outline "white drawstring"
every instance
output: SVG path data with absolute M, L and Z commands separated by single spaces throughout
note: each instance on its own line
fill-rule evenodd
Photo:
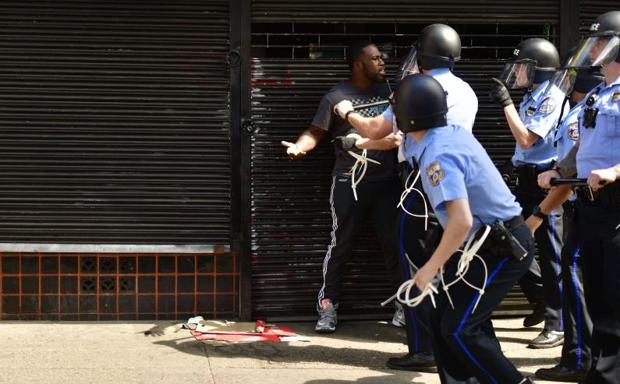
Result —
M 352 151 L 348 151 L 349 154 L 356 159 L 356 161 L 350 171 L 351 175 L 351 180 L 352 188 L 355 200 L 358 201 L 356 189 L 357 185 L 361 182 L 367 170 L 368 162 L 371 162 L 380 165 L 381 163 L 373 159 L 367 158 L 367 151 L 365 148 L 360 155 Z M 356 175 L 359 171 L 359 177 Z
M 401 208 L 405 213 L 413 217 L 424 218 L 425 222 L 424 231 L 428 230 L 428 206 L 425 195 L 419 189 L 415 188 L 415 185 L 420 176 L 420 172 L 419 169 L 412 183 L 408 184 L 410 179 L 413 174 L 413 172 L 410 173 L 405 182 L 405 188 L 401 195 L 399 203 L 397 204 L 397 208 Z M 415 214 L 408 211 L 404 205 L 407 197 L 414 190 L 422 199 L 424 203 L 424 209 L 425 211 L 423 215 Z
M 620 225 L 619 223 L 617 227 L 616 225 L 616 230 L 620 229 Z

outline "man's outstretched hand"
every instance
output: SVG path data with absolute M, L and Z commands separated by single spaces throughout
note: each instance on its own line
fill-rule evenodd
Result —
M 285 141 L 281 141 L 282 146 L 286 147 L 286 152 L 288 157 L 293 160 L 299 159 L 304 157 L 307 153 L 299 148 L 296 144 L 291 142 Z

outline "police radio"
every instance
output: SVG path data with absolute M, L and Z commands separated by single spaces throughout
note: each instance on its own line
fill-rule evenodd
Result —
M 592 107 L 596 101 L 598 97 L 598 92 L 601 90 L 598 87 L 588 98 L 585 104 L 588 107 L 584 109 L 583 126 L 586 128 L 595 128 L 596 124 L 596 119 L 599 109 Z

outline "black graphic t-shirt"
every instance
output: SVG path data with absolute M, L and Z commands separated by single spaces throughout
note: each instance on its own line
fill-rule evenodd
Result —
M 387 100 L 390 94 L 389 86 L 385 83 L 378 83 L 368 89 L 361 89 L 353 86 L 347 81 L 341 81 L 328 92 L 322 99 L 313 120 L 312 125 L 330 132 L 333 138 L 353 133 L 361 134 L 347 122 L 334 113 L 333 107 L 341 101 L 347 99 L 351 101 L 353 106 Z M 364 180 L 375 181 L 396 177 L 397 149 L 387 151 L 367 150 L 367 157 L 381 162 L 380 166 L 369 161 Z M 347 152 L 335 146 L 335 155 L 336 159 L 332 175 L 337 176 L 348 175 L 356 160 Z M 372 117 L 380 115 L 388 107 L 387 103 L 355 111 L 366 117 Z M 354 151 L 361 154 L 362 150 L 356 149 Z

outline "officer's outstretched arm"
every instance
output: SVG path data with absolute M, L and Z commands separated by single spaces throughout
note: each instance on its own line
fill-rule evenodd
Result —
M 367 138 L 377 140 L 385 137 L 393 132 L 392 122 L 387 119 L 382 115 L 368 118 L 354 112 L 349 114 L 348 119 L 349 123 Z
M 366 138 L 362 138 L 356 141 L 355 146 L 360 149 L 381 150 L 390 150 L 398 147 L 400 144 L 402 136 L 391 133 L 387 136 L 383 138 L 378 140 L 374 140 Z
M 513 104 L 504 107 L 504 111 L 506 119 L 511 130 L 512 134 L 515 139 L 517 143 L 522 149 L 526 149 L 530 147 L 537 142 L 541 137 L 528 129 L 522 121 L 518 113 Z
M 432 256 L 426 264 L 416 272 L 415 279 L 418 288 L 423 289 L 430 280 L 438 273 L 440 269 L 464 242 L 473 224 L 473 219 L 468 200 L 464 199 L 459 199 L 445 202 L 448 216 L 448 220 L 439 244 Z
M 374 117 L 365 117 L 354 110 L 352 103 L 348 100 L 343 100 L 334 106 L 334 112 L 347 121 L 365 137 L 376 140 L 381 139 L 393 132 L 392 121 L 387 119 L 382 114 Z

